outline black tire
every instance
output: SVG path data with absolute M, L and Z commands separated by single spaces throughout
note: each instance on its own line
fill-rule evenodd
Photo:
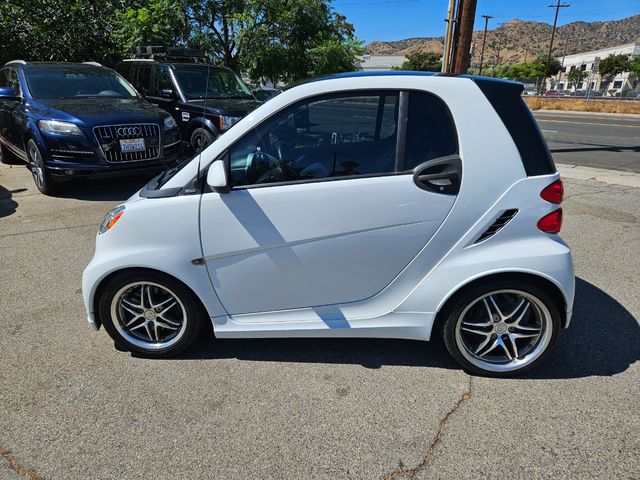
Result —
M 189 347 L 201 335 L 208 320 L 206 311 L 194 294 L 182 283 L 168 275 L 152 271 L 130 271 L 121 273 L 110 279 L 101 291 L 98 301 L 98 312 L 105 329 L 114 341 L 117 347 L 150 358 L 164 358 L 176 355 Z M 183 313 L 184 317 L 176 334 L 165 342 L 165 347 L 161 341 L 154 345 L 143 337 L 148 336 L 140 326 L 136 334 L 128 330 L 121 316 L 126 314 L 119 306 L 123 305 L 122 298 L 126 298 L 127 292 L 131 292 L 138 288 L 137 283 L 154 284 L 164 289 L 178 300 L 177 311 Z M 145 323 L 151 323 L 145 312 L 140 319 Z M 174 332 L 160 329 L 170 337 Z M 157 326 L 154 334 L 158 335 Z M 138 334 L 142 338 L 135 338 Z M 152 286 L 157 291 L 163 292 Z M 129 288 L 132 284 L 137 285 Z
M 29 165 L 35 185 L 40 192 L 45 195 L 51 195 L 61 191 L 61 184 L 55 181 L 45 167 L 42 153 L 34 140 L 30 139 L 27 144 L 27 154 L 29 161 Z
M 194 150 L 196 154 L 203 150 L 212 143 L 216 138 L 214 134 L 209 130 L 203 127 L 199 127 L 194 130 L 191 135 L 190 140 L 190 145 Z
M 24 163 L 20 158 L 11 152 L 10 152 L 8 148 L 0 143 L 0 163 L 10 165 L 15 165 Z
M 490 377 L 508 377 L 520 374 L 538 366 L 552 351 L 557 339 L 561 324 L 560 306 L 554 300 L 545 290 L 536 284 L 516 279 L 512 280 L 498 280 L 475 286 L 452 299 L 441 313 L 444 323 L 442 331 L 443 339 L 447 349 L 452 356 L 466 371 Z M 502 334 L 491 333 L 493 339 L 499 336 L 506 341 L 505 351 L 514 356 L 515 360 L 506 362 L 505 367 L 491 365 L 487 362 L 487 367 L 483 368 L 482 362 L 471 349 L 465 348 L 465 343 L 462 339 L 462 332 L 457 336 L 455 331 L 462 329 L 463 313 L 472 314 L 473 305 L 481 305 L 474 308 L 483 308 L 484 304 L 479 303 L 483 297 L 493 292 L 499 295 L 507 295 L 503 291 L 521 292 L 530 302 L 531 310 L 538 313 L 527 315 L 535 315 L 540 314 L 545 327 L 540 329 L 540 338 L 535 340 L 537 344 L 527 345 L 531 353 L 527 361 L 527 354 L 523 354 L 523 350 L 519 351 L 523 358 L 518 357 L 511 346 L 511 328 Z M 494 313 L 494 320 L 495 324 L 482 327 L 483 331 L 494 332 L 501 320 L 495 320 L 498 315 Z M 521 365 L 511 365 L 516 361 L 529 362 Z M 512 368 L 509 370 L 497 371 L 493 368 Z M 489 348 L 494 343 L 490 341 Z M 479 329 L 474 326 L 474 330 Z

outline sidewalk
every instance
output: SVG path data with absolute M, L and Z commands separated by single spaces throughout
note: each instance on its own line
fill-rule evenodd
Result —
M 620 185 L 640 188 L 640 174 L 636 173 L 605 169 L 565 164 L 555 164 L 562 177 L 580 180 L 593 180 L 610 184 Z

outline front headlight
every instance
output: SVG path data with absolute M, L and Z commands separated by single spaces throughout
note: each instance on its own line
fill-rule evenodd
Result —
M 82 131 L 74 123 L 54 120 L 40 120 L 38 123 L 39 129 L 44 133 L 48 133 L 70 135 L 83 135 Z
M 103 234 L 113 227 L 116 223 L 122 216 L 124 213 L 125 207 L 126 206 L 122 205 L 115 208 L 105 216 L 100 226 L 99 231 L 100 234 Z
M 169 130 L 174 128 L 177 127 L 177 124 L 175 120 L 172 116 L 169 116 L 164 119 L 164 128 L 165 130 Z
M 219 119 L 219 127 L 221 131 L 225 131 L 232 127 L 233 125 L 239 121 L 243 117 L 225 116 L 220 116 Z

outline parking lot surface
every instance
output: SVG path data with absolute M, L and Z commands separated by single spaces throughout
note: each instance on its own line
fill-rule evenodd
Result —
M 80 295 L 80 273 L 93 254 L 94 238 L 101 216 L 139 188 L 144 178 L 78 184 L 66 195 L 55 198 L 37 194 L 26 167 L 0 167 L 0 479 L 133 479 L 137 478 L 242 479 L 527 478 L 640 478 L 640 280 L 640 188 L 565 177 L 566 192 L 564 237 L 573 248 L 577 277 L 577 293 L 572 324 L 561 336 L 554 352 L 540 368 L 516 379 L 500 380 L 469 376 L 457 367 L 439 342 L 372 340 L 202 340 L 193 351 L 173 360 L 146 360 L 116 350 L 105 332 L 94 333 L 87 325 Z

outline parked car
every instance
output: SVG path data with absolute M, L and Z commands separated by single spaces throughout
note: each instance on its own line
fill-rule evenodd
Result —
M 296 337 L 379 337 L 425 340 L 442 337 L 452 356 L 467 370 L 498 376 L 514 374 L 535 366 L 548 355 L 561 329 L 570 323 L 574 293 L 574 274 L 570 250 L 558 235 L 562 221 L 562 184 L 540 130 L 521 97 L 522 84 L 478 77 L 443 77 L 413 72 L 359 72 L 332 76 L 293 87 L 264 104 L 196 157 L 152 180 L 145 188 L 105 216 L 97 236 L 95 255 L 83 273 L 83 294 L 90 324 L 97 329 L 103 325 L 118 346 L 147 356 L 173 355 L 188 347 L 210 321 L 217 338 Z
M 130 174 L 134 171 L 164 168 L 180 159 L 184 149 L 176 123 L 172 117 L 139 97 L 134 88 L 113 70 L 96 64 L 11 61 L 0 69 L 0 155 L 3 163 L 28 161 L 36 187 L 44 194 L 55 193 L 65 180 L 105 174 Z
M 163 109 L 172 115 L 178 124 L 182 135 L 196 151 L 201 151 L 240 119 L 259 105 L 251 91 L 231 69 L 207 65 L 206 63 L 191 61 L 193 56 L 183 57 L 174 55 L 166 57 L 136 58 L 123 61 L 117 68 L 136 88 L 147 100 Z
M 550 96 L 557 97 L 564 95 L 563 94 L 557 90 L 547 90 L 545 94 L 546 96 Z

